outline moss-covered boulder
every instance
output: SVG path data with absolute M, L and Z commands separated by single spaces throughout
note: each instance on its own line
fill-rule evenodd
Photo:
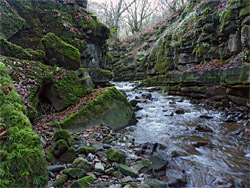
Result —
M 66 68 L 64 69 L 75 70 L 79 68 L 80 68 L 80 54 L 78 50 L 73 46 L 69 44 L 68 44 L 62 40 L 53 33 L 49 33 L 42 38 L 43 47 L 44 45 L 47 60 L 46 62 L 50 65 L 56 65 Z
M 67 118 L 61 122 L 55 123 L 63 128 L 67 129 L 72 132 L 77 132 L 94 125 L 100 125 L 100 124 L 112 127 L 114 129 L 120 129 L 131 124 L 135 121 L 133 108 L 127 100 L 126 97 L 115 88 L 111 87 L 112 88 L 106 88 L 104 92 L 92 100 L 87 102 L 79 111 L 71 115 Z
M 107 156 L 108 160 L 114 162 L 121 163 L 125 164 L 126 160 L 126 155 L 120 152 L 116 151 L 112 149 L 108 149 L 107 152 Z
M 4 144 L 0 140 L 0 153 L 5 153 L 4 157 L 1 157 L 0 161 L 0 183 L 1 187 L 43 187 L 46 185 L 49 178 L 44 155 L 41 151 L 40 138 L 37 134 L 32 131 L 32 126 L 27 116 L 27 111 L 24 106 L 24 102 L 18 94 L 12 84 L 12 81 L 9 75 L 9 71 L 1 61 L 0 64 L 0 125 L 9 133 L 5 139 L 8 144 Z
M 90 172 L 92 170 L 93 166 L 93 164 L 85 159 L 81 157 L 78 157 L 77 160 L 76 158 L 72 164 L 72 168 L 80 168 L 85 170 L 86 172 Z
M 45 56 L 44 52 L 41 50 L 35 50 L 37 51 L 30 49 L 24 49 L 21 47 L 17 45 L 13 44 L 5 39 L 0 37 L 0 54 L 6 56 L 18 58 L 18 59 L 33 60 L 41 61 L 44 60 Z
M 113 73 L 110 71 L 99 68 L 91 68 L 93 69 L 89 69 L 89 74 L 94 84 L 95 83 L 105 83 L 111 81 L 113 77 Z
M 94 178 L 91 176 L 87 176 L 85 177 L 73 182 L 69 187 L 69 188 L 78 187 L 82 188 L 91 187 L 91 186 L 94 182 Z

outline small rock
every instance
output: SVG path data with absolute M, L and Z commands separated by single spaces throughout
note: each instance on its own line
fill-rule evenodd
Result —
M 63 165 L 51 165 L 53 166 L 48 166 L 49 171 L 53 172 L 57 172 L 65 169 L 66 167 Z
M 94 171 L 100 172 L 104 172 L 104 166 L 100 163 L 96 163 L 94 169 L 96 170 Z
M 93 167 L 92 163 L 91 163 L 85 159 L 80 157 L 77 158 L 77 160 L 76 158 L 72 164 L 72 168 L 79 168 L 83 169 L 87 172 L 90 172 L 91 171 Z
M 99 151 L 104 149 L 103 146 L 103 144 L 101 143 L 97 143 L 92 146 L 93 147 L 95 151 Z
M 108 149 L 107 152 L 107 156 L 108 160 L 115 162 L 122 163 L 124 164 L 126 160 L 126 155 L 120 152 L 116 151 L 112 149 Z
M 212 119 L 213 117 L 206 114 L 202 114 L 204 115 L 200 115 L 200 118 L 208 119 Z
M 146 94 L 142 94 L 142 97 L 146 99 L 152 100 L 152 94 L 148 93 L 144 93 Z
M 191 144 L 195 147 L 199 147 L 208 145 L 210 143 L 207 141 L 197 141 L 199 142 L 194 142 Z
M 96 155 L 101 158 L 105 157 L 107 155 L 105 153 L 100 151 L 100 153 L 99 151 Z
M 87 157 L 87 160 L 90 161 L 94 161 L 95 157 L 95 155 L 94 155 L 90 153 L 89 153 Z
M 60 177 L 54 182 L 53 183 L 53 187 L 56 187 L 61 185 L 65 183 L 68 179 L 68 175 L 64 174 L 60 175 Z
M 136 107 L 136 106 L 138 102 L 135 100 L 131 100 L 130 103 L 132 107 Z
M 127 176 L 123 178 L 122 181 L 125 182 L 132 182 L 134 180 L 129 176 Z
M 168 161 L 164 159 L 157 155 L 153 155 L 155 156 L 152 156 L 148 159 L 152 162 L 153 168 L 155 171 L 159 171 L 165 168 L 166 168 L 166 167 L 168 163 Z
M 182 109 L 178 109 L 174 112 L 177 114 L 185 114 L 185 111 Z
M 86 154 L 93 153 L 91 154 L 95 153 L 95 149 L 93 147 L 83 146 L 84 147 L 80 147 L 78 151 L 78 153 L 81 153 Z
M 71 177 L 77 179 L 84 177 L 86 175 L 86 171 L 80 168 L 67 168 L 69 169 L 65 169 L 64 168 L 63 173 L 66 174 Z
M 133 169 L 125 165 L 121 164 L 119 166 L 119 171 L 123 174 L 128 176 L 135 177 L 137 176 L 137 172 Z
M 183 187 L 188 183 L 183 179 L 174 178 L 172 179 L 171 179 L 166 183 L 167 187 Z
M 177 103 L 174 101 L 170 101 L 169 104 L 173 104 L 172 105 Z
M 160 188 L 165 188 L 165 183 L 157 179 L 152 178 L 148 178 L 146 181 L 146 182 L 150 187 L 157 188 L 155 187 Z
M 104 171 L 104 173 L 108 175 L 110 175 L 115 171 L 114 168 L 110 168 Z
M 69 187 L 69 188 L 73 187 L 71 188 L 76 187 L 90 187 L 94 182 L 94 178 L 90 176 L 85 176 L 87 177 L 84 177 L 80 179 L 73 182 Z
M 113 176 L 117 177 L 119 179 L 123 178 L 122 177 L 122 173 L 118 171 L 114 171 L 113 174 Z
M 121 184 L 118 184 L 114 185 L 110 185 L 109 188 L 122 188 L 122 185 Z
M 43 136 L 41 136 L 40 142 L 44 149 L 46 147 L 47 143 L 47 141 L 45 140 Z
M 53 174 L 50 170 L 49 175 L 51 178 L 55 178 L 54 172 Z
M 204 124 L 197 124 L 195 128 L 196 131 L 203 132 L 213 132 L 213 130 L 211 128 Z

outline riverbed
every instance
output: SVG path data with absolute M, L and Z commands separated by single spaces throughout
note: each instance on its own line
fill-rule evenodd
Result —
M 243 125 L 237 122 L 231 123 L 227 123 L 223 122 L 223 113 L 212 108 L 205 108 L 201 105 L 191 104 L 190 100 L 182 96 L 172 96 L 164 94 L 159 91 L 149 91 L 147 88 L 134 90 L 136 83 L 122 83 L 114 83 L 117 88 L 126 93 L 128 100 L 136 99 L 138 103 L 135 114 L 138 121 L 136 125 L 129 127 L 121 131 L 129 137 L 135 139 L 135 143 L 139 144 L 148 142 L 163 144 L 168 149 L 166 151 L 169 164 L 165 174 L 169 177 L 175 177 L 182 176 L 187 182 L 187 187 L 230 187 L 233 185 L 242 185 L 250 179 L 250 142 L 231 135 L 232 132 L 240 129 Z

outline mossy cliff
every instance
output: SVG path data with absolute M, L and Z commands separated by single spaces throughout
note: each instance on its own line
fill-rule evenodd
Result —
M 100 124 L 112 127 L 114 129 L 120 129 L 131 124 L 135 121 L 134 117 L 134 113 L 133 109 L 130 104 L 127 100 L 126 97 L 115 88 L 111 87 L 106 89 L 103 93 L 92 100 L 87 102 L 79 111 L 71 115 L 67 118 L 61 122 L 54 123 L 59 127 L 64 128 L 72 132 L 77 132 L 94 125 L 100 125 Z
M 40 146 L 40 138 L 37 134 L 32 131 L 32 126 L 27 116 L 27 110 L 24 106 L 24 102 L 16 91 L 15 87 L 13 86 L 12 81 L 9 75 L 9 71 L 4 64 L 0 61 L 0 125 L 8 134 L 4 139 L 0 141 L 0 187 L 42 187 L 46 185 L 49 177 L 48 173 L 48 169 L 46 167 L 45 159 Z
M 1 28 L 6 28 L 0 30 L 0 37 L 4 38 L 11 42 L 24 48 L 30 48 L 34 50 L 44 50 L 42 43 L 43 36 L 49 33 L 53 33 L 67 43 L 79 50 L 81 57 L 81 65 L 87 67 L 99 67 L 104 68 L 108 60 L 106 57 L 107 53 L 107 49 L 105 40 L 109 38 L 109 28 L 97 20 L 95 16 L 87 11 L 84 5 L 79 6 L 80 4 L 84 4 L 85 1 L 73 1 L 35 0 L 29 0 L 25 1 L 21 0 L 1 0 L 1 9 L 0 7 L 1 15 Z
M 159 83 L 166 86 L 173 86 L 175 85 L 164 80 L 168 77 L 169 73 L 174 74 L 174 72 L 182 72 L 186 75 L 196 70 L 198 72 L 203 71 L 209 71 L 212 69 L 219 69 L 220 74 L 227 69 L 233 69 L 246 64 L 250 63 L 250 45 L 249 41 L 250 23 L 250 12 L 249 10 L 250 2 L 242 0 L 236 1 L 232 0 L 224 1 L 216 0 L 212 1 L 198 0 L 193 0 L 187 2 L 184 6 L 175 13 L 167 17 L 158 23 L 134 35 L 120 41 L 112 43 L 110 47 L 113 60 L 110 65 L 114 71 L 114 80 L 140 80 L 147 79 L 147 83 L 155 85 Z M 250 86 L 246 79 L 238 84 L 239 88 L 246 88 Z M 235 88 L 236 84 L 226 83 L 226 88 Z M 194 81 L 188 85 L 199 85 L 201 80 Z M 227 78 L 233 81 L 235 74 L 228 74 Z M 210 79 L 218 80 L 216 77 Z M 181 87 L 185 87 L 179 85 L 182 83 L 176 83 Z M 233 70 L 228 72 L 234 73 Z

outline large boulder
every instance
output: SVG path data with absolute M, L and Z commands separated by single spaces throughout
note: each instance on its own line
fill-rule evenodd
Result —
M 110 71 L 99 68 L 93 68 L 89 70 L 89 74 L 94 84 L 95 83 L 105 83 L 111 81 L 111 80 L 113 77 L 113 73 Z
M 101 124 L 107 126 L 109 126 L 115 130 L 120 129 L 132 124 L 135 121 L 133 108 L 127 100 L 126 97 L 115 88 L 111 87 L 106 89 L 103 93 L 92 100 L 87 102 L 79 111 L 71 115 L 62 122 L 57 122 L 62 128 L 67 129 L 72 132 L 78 132 L 88 127 Z
M 73 45 L 68 44 L 62 40 L 53 33 L 49 33 L 43 37 L 42 42 L 44 46 L 47 60 L 46 62 L 50 65 L 56 65 L 66 68 L 64 69 L 75 70 L 80 68 L 80 55 L 79 50 L 72 46 Z

